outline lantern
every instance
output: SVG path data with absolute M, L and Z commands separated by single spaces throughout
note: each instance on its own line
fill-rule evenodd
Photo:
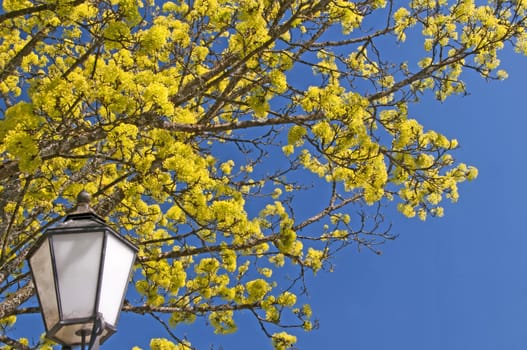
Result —
M 78 345 L 90 344 L 90 348 L 96 343 L 102 343 L 115 332 L 137 251 L 136 247 L 110 228 L 103 219 L 96 215 L 89 206 L 90 195 L 84 191 L 79 194 L 76 210 L 65 217 L 64 222 L 46 231 L 27 255 L 36 290 L 48 338 L 68 347 Z

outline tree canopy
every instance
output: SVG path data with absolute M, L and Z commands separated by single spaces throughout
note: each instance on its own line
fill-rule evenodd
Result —
M 300 298 L 307 288 L 304 276 L 331 268 L 331 257 L 345 248 L 366 248 L 378 253 L 378 245 L 394 237 L 383 208 L 394 206 L 406 217 L 443 216 L 442 202 L 458 200 L 458 183 L 476 178 L 477 170 L 453 158 L 458 142 L 423 126 L 410 111 L 412 105 L 431 95 L 441 101 L 453 94 L 467 93 L 461 74 L 471 70 L 486 80 L 507 78 L 497 54 L 508 45 L 524 55 L 527 51 L 526 1 L 421 0 L 401 1 L 379 0 L 205 0 L 164 2 L 151 0 L 3 0 L 0 15 L 0 291 L 1 342 L 8 348 L 51 348 L 45 339 L 36 344 L 9 335 L 18 315 L 39 312 L 31 298 L 35 292 L 24 260 L 28 251 L 45 230 L 58 222 L 74 205 L 77 194 L 85 188 L 94 198 L 94 210 L 140 248 L 131 290 L 123 311 L 152 314 L 167 330 L 167 339 L 153 339 L 151 349 L 191 349 L 191 341 L 178 337 L 178 324 L 205 317 L 216 334 L 236 332 L 236 312 L 249 312 L 275 349 L 288 350 L 297 340 L 290 327 L 310 330 L 316 325 L 311 310 Z

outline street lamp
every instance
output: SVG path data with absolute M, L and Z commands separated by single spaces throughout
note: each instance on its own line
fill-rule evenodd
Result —
M 80 345 L 83 349 L 88 344 L 90 349 L 95 349 L 116 331 L 117 323 L 137 251 L 136 247 L 109 227 L 89 206 L 90 196 L 85 190 L 78 195 L 76 210 L 65 217 L 64 222 L 46 231 L 29 252 L 28 259 L 45 325 L 47 337 L 63 345 L 63 349 L 68 349 L 72 346 Z

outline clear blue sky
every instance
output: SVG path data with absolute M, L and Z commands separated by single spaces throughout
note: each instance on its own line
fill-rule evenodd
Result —
M 480 175 L 475 182 L 461 184 L 461 199 L 456 205 L 447 205 L 445 217 L 422 222 L 417 219 L 406 219 L 393 210 L 389 216 L 393 223 L 393 231 L 400 234 L 398 239 L 383 246 L 383 255 L 377 256 L 366 250 L 359 252 L 352 248 L 341 253 L 335 261 L 336 272 L 322 273 L 312 280 L 309 299 L 321 328 L 310 333 L 299 333 L 298 348 L 304 350 L 337 349 L 372 350 L 400 349 L 497 350 L 524 350 L 527 346 L 527 239 L 525 225 L 527 192 L 526 177 L 527 169 L 525 149 L 527 122 L 524 105 L 526 101 L 527 59 L 505 50 L 502 54 L 503 67 L 509 72 L 510 78 L 503 82 L 487 82 L 471 75 L 466 79 L 471 96 L 451 98 L 442 104 L 435 101 L 425 101 L 411 110 L 426 127 L 440 131 L 460 141 L 461 147 L 454 155 L 460 160 L 478 167 Z M 174 333 L 181 337 L 187 335 L 199 349 L 217 349 L 220 345 L 224 350 L 259 349 L 272 349 L 270 344 L 249 315 L 239 317 L 239 332 L 228 336 L 214 336 L 210 327 L 204 327 L 200 320 L 190 327 L 175 328 Z M 165 331 L 147 316 L 123 314 L 118 331 L 101 349 L 129 349 L 135 344 L 147 349 L 150 337 L 166 337 Z M 33 315 L 17 326 L 20 333 L 25 333 L 28 327 L 42 328 L 41 316 Z
M 502 61 L 511 76 L 507 81 L 487 83 L 474 75 L 467 77 L 470 96 L 453 98 L 442 104 L 432 100 L 414 107 L 415 115 L 424 125 L 460 140 L 461 148 L 456 154 L 458 159 L 477 166 L 481 172 L 477 181 L 461 185 L 461 200 L 456 205 L 448 206 L 445 217 L 424 222 L 402 218 L 396 211 L 390 216 L 394 221 L 394 231 L 400 233 L 398 240 L 385 244 L 382 257 L 366 251 L 359 253 L 352 249 L 343 253 L 336 262 L 337 270 L 331 274 L 320 274 L 312 282 L 310 301 L 320 322 L 320 329 L 300 337 L 298 347 L 305 350 L 332 349 L 380 350 L 389 349 L 479 349 L 525 349 L 527 345 L 527 238 L 524 221 L 527 214 L 526 141 L 527 121 L 524 106 L 527 95 L 525 87 L 527 58 L 513 54 L 507 49 Z M 255 327 L 242 327 L 240 332 L 223 341 L 225 349 L 270 348 L 266 340 L 255 336 Z
M 404 349 L 494 350 L 498 349 L 523 350 L 527 347 L 527 239 L 524 219 L 527 215 L 526 153 L 527 121 L 524 104 L 526 100 L 527 58 L 505 50 L 502 57 L 503 66 L 511 75 L 507 81 L 488 83 L 472 74 L 466 78 L 471 96 L 453 97 L 442 104 L 432 100 L 413 107 L 414 114 L 426 127 L 444 132 L 447 136 L 459 139 L 461 147 L 455 154 L 458 159 L 478 167 L 480 175 L 475 182 L 461 184 L 461 199 L 456 205 L 447 205 L 445 218 L 423 221 L 407 219 L 394 211 L 389 217 L 394 223 L 393 231 L 400 234 L 398 239 L 383 246 L 383 255 L 377 256 L 366 250 L 360 252 L 350 249 L 342 253 L 335 262 L 336 272 L 322 273 L 312 280 L 309 300 L 321 325 L 319 329 L 299 336 L 298 348 L 304 350 L 337 349 L 371 350 Z M 188 335 L 200 349 L 222 346 L 224 350 L 271 349 L 270 345 L 250 316 L 239 318 L 240 331 L 232 335 L 216 337 L 210 328 L 201 326 L 201 322 L 175 331 L 178 336 Z M 164 336 L 161 327 L 150 328 L 151 322 L 141 321 L 144 317 L 124 314 L 118 332 L 103 348 L 110 349 L 130 348 L 134 343 L 146 347 L 150 336 Z

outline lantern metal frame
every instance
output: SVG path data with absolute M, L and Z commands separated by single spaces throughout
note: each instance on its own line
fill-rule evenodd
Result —
M 83 350 L 89 341 L 89 349 L 95 349 L 116 332 L 118 323 L 136 256 L 138 248 L 107 225 L 104 219 L 97 215 L 89 206 L 90 195 L 83 190 L 78 197 L 76 210 L 65 217 L 63 223 L 45 231 L 28 253 L 27 259 L 35 286 L 47 337 L 56 342 L 63 345 L 63 349 L 69 349 L 73 346 L 81 346 Z M 88 316 L 75 318 L 64 314 L 64 301 L 62 293 L 66 293 L 59 284 L 60 278 L 57 264 L 56 247 L 53 242 L 55 238 L 59 243 L 59 235 L 84 235 L 83 239 L 89 239 L 90 235 L 96 235 L 98 242 L 96 253 L 98 268 L 96 280 L 95 295 L 93 299 L 89 297 L 91 304 L 85 308 L 91 309 Z M 118 249 L 128 249 L 126 253 L 130 259 L 130 265 L 124 286 L 121 283 L 122 293 L 118 307 L 112 316 L 112 322 L 108 322 L 100 312 L 102 288 L 106 292 L 109 287 L 103 284 L 104 273 L 112 274 L 116 271 L 105 271 L 107 260 L 107 250 L 109 243 Z M 32 266 L 32 259 L 37 253 L 44 254 L 44 259 L 49 259 L 53 283 L 47 283 L 45 277 L 35 275 L 35 270 L 39 266 Z M 44 300 L 42 294 L 47 294 L 54 296 L 55 300 L 48 301 Z M 66 338 L 78 338 L 73 341 L 65 341 Z M 44 289 L 47 287 L 55 289 L 50 292 Z M 41 252 L 41 248 L 50 250 Z M 34 258 L 38 264 L 39 257 Z M 49 270 L 44 271 L 49 275 Z M 123 265 L 125 269 L 129 266 Z M 38 284 L 43 282 L 44 286 Z M 47 243 L 47 247 L 42 246 Z M 118 299 L 114 294 L 114 299 Z

